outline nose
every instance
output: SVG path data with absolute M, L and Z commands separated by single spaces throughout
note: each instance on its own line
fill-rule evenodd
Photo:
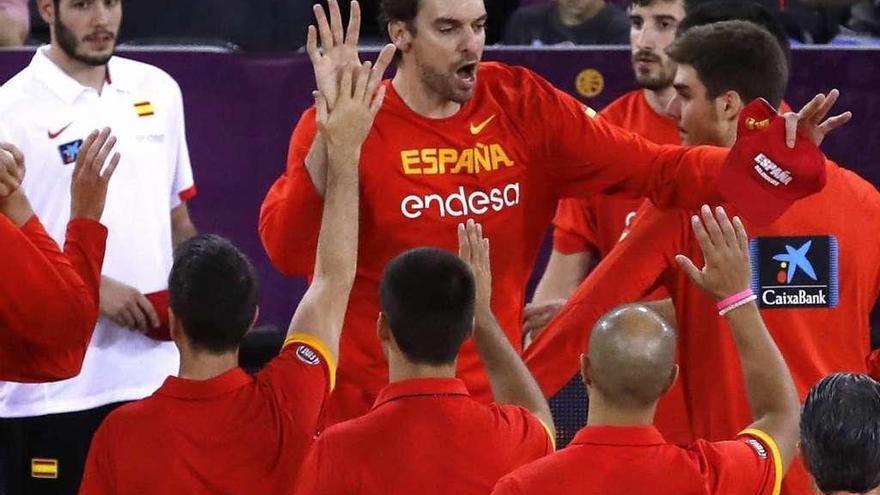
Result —
M 93 25 L 98 26 L 104 26 L 108 24 L 110 19 L 111 11 L 111 7 L 107 6 L 104 1 L 98 1 L 93 3 L 94 7 L 94 14 L 92 20 Z
M 463 37 L 460 44 L 460 51 L 466 54 L 475 54 L 480 51 L 481 45 L 484 41 L 484 36 L 482 32 L 478 32 L 473 28 L 463 30 Z
M 656 48 L 656 37 L 653 29 L 652 29 L 646 24 L 641 27 L 637 32 L 633 41 L 634 45 L 641 49 L 645 49 L 652 50 Z

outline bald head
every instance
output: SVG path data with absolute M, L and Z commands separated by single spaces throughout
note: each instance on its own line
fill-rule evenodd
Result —
M 669 388 L 675 376 L 676 332 L 658 313 L 641 304 L 629 304 L 614 309 L 602 317 L 592 331 L 588 353 L 590 381 L 605 399 L 618 406 L 636 408 L 650 406 Z

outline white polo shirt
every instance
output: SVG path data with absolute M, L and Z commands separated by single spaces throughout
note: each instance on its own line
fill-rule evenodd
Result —
M 0 87 L 0 141 L 12 142 L 22 150 L 26 163 L 26 175 L 23 186 L 34 209 L 51 236 L 61 245 L 70 213 L 70 186 L 77 145 L 93 130 L 109 126 L 118 140 L 115 150 L 121 153 L 121 161 L 110 183 L 102 222 L 109 230 L 102 273 L 146 294 L 166 289 L 172 261 L 171 210 L 195 194 L 185 134 L 182 96 L 178 84 L 166 73 L 150 65 L 118 57 L 109 60 L 108 78 L 100 92 L 81 85 L 56 66 L 47 56 L 48 47 L 38 49 L 29 66 Z M 173 343 L 156 341 L 101 316 L 98 321 L 79 376 L 51 384 L 20 384 L 0 382 L 0 417 L 24 417 L 86 410 L 116 402 L 140 399 L 153 393 L 168 376 L 178 372 L 179 356 Z

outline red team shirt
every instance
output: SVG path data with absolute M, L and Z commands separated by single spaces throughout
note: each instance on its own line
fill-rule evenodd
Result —
M 604 258 L 627 232 L 644 200 L 602 194 L 589 198 L 569 198 L 560 200 L 554 221 L 554 250 L 564 254 L 590 251 L 597 254 L 600 259 Z M 599 114 L 608 122 L 633 132 L 657 144 L 680 144 L 680 136 L 674 120 L 658 113 L 650 106 L 645 96 L 645 90 L 640 89 L 627 93 L 610 104 Z M 682 386 L 677 382 L 659 402 L 654 422 L 667 441 L 679 445 L 689 444 L 693 439 L 688 420 Z M 668 298 L 670 294 L 662 286 L 640 299 L 650 301 Z M 560 390 L 544 389 L 545 394 L 549 397 L 554 395 Z
M 502 479 L 493 491 L 492 495 L 543 495 L 575 493 L 583 495 L 607 495 L 649 493 L 653 495 L 778 495 L 778 485 L 783 470 L 776 443 L 764 433 L 756 430 L 746 430 L 736 440 L 712 443 L 701 440 L 686 448 L 668 444 L 658 430 L 651 426 L 593 426 L 582 429 L 565 449 L 517 470 Z
M 875 238 L 880 229 L 880 195 L 874 187 L 853 173 L 828 161 L 828 182 L 823 191 L 795 203 L 787 212 L 768 227 L 745 222 L 752 244 L 751 248 L 754 284 L 765 322 L 787 362 L 802 401 L 811 386 L 832 371 L 867 373 L 866 358 L 870 352 L 870 313 L 880 293 L 880 242 Z M 659 210 L 647 204 L 630 233 L 585 281 L 559 316 L 526 352 L 526 362 L 544 388 L 563 385 L 577 370 L 578 358 L 586 346 L 589 330 L 603 313 L 621 303 L 636 300 L 659 281 L 671 292 L 678 321 L 682 381 L 694 435 L 712 442 L 732 438 L 753 420 L 746 396 L 738 354 L 727 322 L 716 313 L 715 302 L 688 280 L 673 258 L 678 254 L 688 255 L 699 267 L 704 262 L 687 213 Z M 786 494 L 812 494 L 810 480 L 799 459 L 790 468 L 783 485 Z
M 296 479 L 299 467 L 316 434 L 319 415 L 334 383 L 335 365 L 324 345 L 313 337 L 299 334 L 289 337 L 282 351 L 261 371 L 252 377 L 238 367 L 210 380 L 196 381 L 170 376 L 152 396 L 123 406 L 111 413 L 98 429 L 92 441 L 80 491 L 80 495 L 153 495 L 178 493 L 233 494 L 288 494 Z
M 652 196 L 655 202 L 693 207 L 717 195 L 713 182 L 727 151 L 713 148 L 688 149 L 657 146 L 594 118 L 591 110 L 526 69 L 483 62 L 475 94 L 454 116 L 444 119 L 427 119 L 408 108 L 389 81 L 387 98 L 362 149 L 359 263 L 341 343 L 339 383 L 328 408 L 328 424 L 360 415 L 369 409 L 378 391 L 387 383 L 387 368 L 375 331 L 378 307 L 378 284 L 387 261 L 409 249 L 427 244 L 457 252 L 456 225 L 470 217 L 480 222 L 493 244 L 493 309 L 513 345 L 519 349 L 524 291 L 544 234 L 560 197 L 589 196 L 603 191 Z M 313 109 L 303 115 L 292 137 L 286 173 L 272 186 L 261 209 L 260 234 L 265 247 L 275 266 L 288 275 L 311 275 L 323 204 L 303 164 L 316 133 Z M 465 344 L 459 358 L 459 375 L 477 399 L 487 403 L 491 398 L 488 381 L 472 341 Z
M 3 246 L 3 260 L 0 264 L 0 369 L 0 381 L 43 382 L 69 378 L 79 373 L 98 315 L 98 294 L 107 233 L 107 229 L 97 222 L 89 220 L 72 220 L 68 225 L 63 254 L 35 216 L 19 229 L 5 216 L 0 213 L 0 240 Z
M 633 221 L 636 212 L 644 201 L 641 197 L 636 199 L 602 194 L 587 198 L 570 198 L 560 200 L 557 212 L 554 218 L 554 250 L 564 254 L 591 251 L 597 254 L 599 258 L 604 258 L 617 243 Z M 675 121 L 654 111 L 648 103 L 643 90 L 636 90 L 626 94 L 611 103 L 599 113 L 607 122 L 635 133 L 657 144 L 680 144 L 680 138 Z M 658 294 L 658 298 L 669 296 Z
M 457 379 L 429 378 L 406 380 L 388 385 L 380 393 L 371 411 L 359 418 L 335 425 L 322 433 L 306 459 L 295 491 L 295 495 L 340 494 L 383 495 L 388 494 L 487 495 L 501 477 L 517 468 L 553 452 L 553 438 L 540 420 L 521 406 L 486 405 L 471 399 L 463 382 Z

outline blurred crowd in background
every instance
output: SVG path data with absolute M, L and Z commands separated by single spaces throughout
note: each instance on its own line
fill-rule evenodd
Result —
M 305 42 L 306 26 L 313 20 L 311 0 L 128 0 L 125 5 L 125 19 L 120 36 L 120 43 L 130 45 L 197 45 L 252 52 L 289 52 L 301 49 Z M 543 46 L 560 45 L 628 45 L 629 24 L 624 0 L 485 0 L 489 15 L 487 44 Z M 880 36 L 880 0 L 759 0 L 778 13 L 794 42 L 808 44 L 878 44 L 876 37 Z M 40 45 L 48 41 L 48 27 L 43 21 L 32 0 L 0 0 L 0 46 Z M 378 0 L 363 0 L 365 20 L 364 44 L 379 44 L 385 40 L 378 23 L 369 21 L 378 17 Z

